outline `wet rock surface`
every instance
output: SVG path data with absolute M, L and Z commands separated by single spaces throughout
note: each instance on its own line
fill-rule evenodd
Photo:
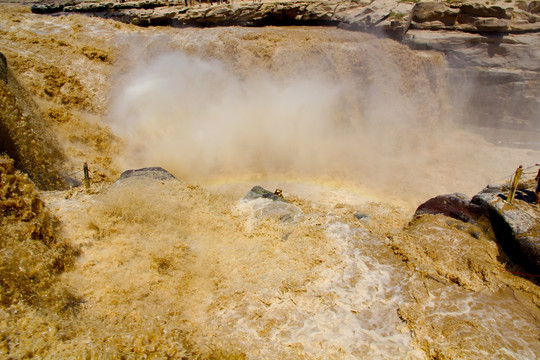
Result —
M 489 221 L 495 238 L 512 261 L 525 268 L 531 273 L 540 274 L 540 210 L 534 205 L 535 197 L 531 189 L 523 188 L 517 191 L 515 199 L 511 204 L 507 202 L 508 188 L 504 186 L 496 187 L 491 185 L 469 200 L 464 194 L 452 194 L 438 196 L 427 201 L 418 207 L 415 213 L 415 218 L 424 214 L 439 215 L 444 215 L 464 222 L 475 223 L 479 220 L 485 219 Z
M 128 178 L 132 178 L 143 177 L 158 180 L 178 180 L 174 176 L 164 169 L 160 167 L 149 167 L 147 168 L 135 169 L 124 171 L 120 176 L 119 180 L 127 179 Z
M 278 191 L 274 192 L 269 191 L 260 186 L 255 186 L 245 195 L 244 200 L 253 200 L 259 198 L 263 198 L 272 200 L 277 201 L 287 202 L 280 193 L 278 195 Z
M 285 200 L 278 190 L 273 193 L 260 186 L 255 186 L 246 194 L 242 200 L 244 204 L 250 207 L 254 217 L 259 219 L 270 218 L 277 218 L 280 222 L 287 223 L 297 220 L 303 213 L 299 208 Z
M 420 205 L 417 209 L 414 216 L 419 216 L 425 214 L 442 214 L 452 218 L 466 222 L 472 222 L 478 219 L 481 215 L 480 208 L 476 205 L 471 203 L 465 194 L 453 193 L 455 194 L 441 195 L 431 199 Z
M 479 205 L 485 215 L 489 219 L 497 240 L 512 260 L 518 264 L 523 266 L 535 274 L 540 274 L 540 220 L 538 208 L 525 200 L 516 199 L 510 204 L 505 201 L 506 197 L 505 193 L 482 192 L 473 197 L 471 203 Z

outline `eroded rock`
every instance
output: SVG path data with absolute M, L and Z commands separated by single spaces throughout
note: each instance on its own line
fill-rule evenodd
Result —
M 479 218 L 482 215 L 479 206 L 472 204 L 466 195 L 457 193 L 452 194 L 441 195 L 431 199 L 420 205 L 415 212 L 415 216 L 419 216 L 425 214 L 440 214 L 459 220 L 466 222 L 473 222 Z
M 502 186 L 490 185 L 470 200 L 464 195 L 459 193 L 438 196 L 427 201 L 417 208 L 413 222 L 421 218 L 421 215 L 442 215 L 475 225 L 488 237 L 495 237 L 497 241 L 511 260 L 515 263 L 526 268 L 531 273 L 540 274 L 540 210 L 534 205 L 535 197 L 533 192 L 522 183 L 512 204 L 505 201 L 508 194 L 508 186 Z M 460 225 L 455 228 L 466 230 L 478 240 L 481 236 L 472 232 L 465 227 Z
M 272 218 L 278 219 L 282 222 L 292 222 L 299 218 L 303 214 L 301 210 L 284 199 L 283 196 L 277 194 L 277 190 L 273 193 L 259 186 L 255 186 L 246 194 L 242 200 L 242 205 L 244 208 L 248 207 L 252 212 L 254 217 L 259 219 Z
M 143 177 L 158 180 L 178 180 L 174 176 L 164 169 L 160 167 L 150 167 L 146 168 L 128 170 L 122 173 L 119 180 L 130 178 L 139 177 Z
M 459 9 L 454 9 L 442 3 L 436 2 L 423 2 L 418 4 L 414 7 L 413 14 L 413 21 L 422 23 L 425 22 L 440 21 L 446 25 L 449 26 L 454 24 L 459 13 Z
M 246 200 L 253 200 L 259 198 L 263 198 L 272 200 L 277 201 L 287 202 L 283 197 L 283 196 L 279 194 L 277 189 L 274 193 L 267 190 L 260 186 L 255 186 L 245 195 L 243 199 Z
M 490 17 L 506 19 L 510 19 L 512 15 L 513 9 L 512 7 L 504 7 L 497 5 L 489 5 L 485 3 L 475 2 L 471 2 L 469 3 L 465 3 L 460 6 L 460 12 L 464 14 L 468 14 L 483 17 Z
M 337 25 L 342 28 L 356 30 L 382 32 L 392 37 L 400 39 L 408 28 L 437 30 L 444 29 L 463 31 L 492 33 L 534 31 L 538 30 L 536 15 L 540 10 L 539 1 L 525 2 L 518 3 L 519 10 L 514 18 L 514 7 L 506 4 L 496 4 L 490 5 L 477 2 L 467 2 L 460 4 L 446 4 L 442 2 L 422 2 L 415 4 L 390 0 L 358 1 L 345 3 L 334 1 L 289 1 L 269 3 L 237 3 L 207 7 L 186 7 L 183 1 L 146 0 L 142 1 L 119 2 L 103 1 L 85 2 L 69 1 L 50 4 L 35 4 L 31 10 L 36 13 L 77 12 L 90 13 L 142 26 L 159 25 L 190 26 L 243 25 L 258 26 L 262 25 L 319 24 Z
M 457 25 L 458 29 L 466 31 L 477 32 L 492 32 L 496 33 L 503 32 L 507 32 L 510 28 L 510 21 L 504 18 L 490 17 L 483 17 L 466 14 L 460 14 L 457 18 Z
M 513 204 L 506 203 L 504 194 L 483 192 L 474 197 L 471 202 L 481 207 L 482 211 L 486 214 L 490 221 L 497 240 L 501 245 L 511 259 L 518 264 L 523 266 L 536 274 L 540 274 L 540 223 L 538 219 L 538 209 L 529 205 L 526 201 L 514 200 Z

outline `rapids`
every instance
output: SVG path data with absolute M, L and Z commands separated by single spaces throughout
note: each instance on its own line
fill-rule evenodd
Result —
M 40 196 L 53 216 L 58 238 L 77 250 L 78 257 L 41 292 L 38 301 L 3 302 L 0 308 L 0 355 L 13 358 L 112 358 L 379 359 L 475 358 L 534 359 L 540 354 L 540 289 L 535 281 L 509 274 L 506 256 L 482 225 L 466 224 L 440 216 L 426 216 L 410 221 L 414 208 L 429 196 L 458 191 L 472 195 L 490 182 L 505 181 L 518 164 L 531 165 L 538 162 L 540 151 L 497 146 L 454 125 L 460 104 L 449 97 L 445 60 L 440 53 L 412 51 L 396 42 L 366 34 L 319 27 L 174 29 L 170 28 L 141 28 L 78 15 L 51 17 L 31 14 L 22 7 L 0 6 L 0 50 L 6 55 L 11 72 L 30 93 L 42 113 L 42 122 L 55 136 L 64 157 L 62 175 L 81 179 L 80 167 L 85 160 L 91 166 L 92 190 L 41 191 Z M 258 213 L 261 203 L 240 200 L 254 184 L 280 190 L 304 214 L 290 222 Z M 126 180 L 112 183 L 122 170 L 147 166 L 163 166 L 181 181 Z M 2 244 L 1 257 L 17 264 L 19 252 Z M 12 231 L 14 225 L 3 218 L 0 231 Z M 26 279 L 31 286 L 32 272 L 46 268 L 38 263 Z M 5 136 L 20 140 L 15 129 Z

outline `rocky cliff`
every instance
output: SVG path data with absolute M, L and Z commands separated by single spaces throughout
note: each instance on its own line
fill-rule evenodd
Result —
M 339 2 L 331 1 L 235 2 L 228 4 L 200 4 L 191 0 L 151 0 L 120 2 L 106 1 L 84 2 L 69 0 L 64 2 L 43 2 L 33 6 L 32 11 L 36 13 L 84 13 L 113 19 L 142 26 L 162 25 L 179 27 L 192 26 L 200 27 L 237 25 L 246 26 L 285 25 L 328 25 L 350 30 L 365 31 L 392 37 L 415 49 L 440 51 L 444 53 L 449 64 L 448 79 L 453 111 L 458 122 L 477 127 L 500 128 L 525 130 L 529 133 L 528 140 L 496 139 L 531 147 L 539 147 L 540 123 L 537 118 L 540 111 L 540 53 L 540 1 L 465 1 L 416 2 L 416 0 L 384 0 Z
M 228 25 L 247 25 L 256 26 L 272 24 L 280 25 L 295 24 L 331 24 L 350 29 L 361 30 L 379 30 L 395 37 L 401 37 L 410 29 L 433 30 L 449 30 L 479 33 L 512 33 L 535 32 L 540 30 L 540 1 L 505 2 L 498 4 L 490 4 L 482 2 L 428 2 L 384 0 L 342 2 L 338 1 L 309 1 L 245 2 L 207 6 L 187 6 L 189 1 L 144 0 L 127 2 L 101 1 L 82 2 L 72 1 L 35 4 L 31 11 L 38 13 L 75 12 L 91 13 L 141 25 L 205 26 Z

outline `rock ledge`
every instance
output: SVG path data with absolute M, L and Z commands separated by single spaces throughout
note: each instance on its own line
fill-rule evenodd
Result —
M 276 25 L 334 25 L 346 29 L 379 32 L 401 39 L 408 29 L 437 30 L 448 30 L 483 33 L 512 33 L 535 32 L 540 30 L 540 1 L 521 1 L 517 9 L 506 3 L 492 5 L 476 2 L 450 3 L 438 2 L 423 2 L 419 3 L 385 0 L 340 2 L 334 1 L 290 1 L 276 2 L 228 4 L 205 7 L 195 6 L 185 6 L 186 1 L 147 0 L 123 2 L 103 1 L 83 2 L 68 0 L 69 1 L 37 4 L 32 7 L 32 12 L 42 14 L 79 12 L 110 18 L 142 26 L 163 25 L 178 26 L 225 26 L 230 25 L 253 26 Z

